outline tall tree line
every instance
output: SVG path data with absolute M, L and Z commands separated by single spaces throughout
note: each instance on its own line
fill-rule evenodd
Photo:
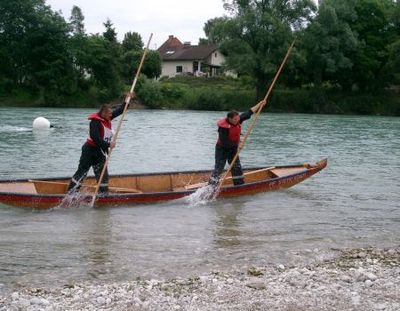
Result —
M 99 100 L 107 100 L 113 98 L 121 93 L 125 85 L 130 83 L 143 51 L 143 42 L 140 35 L 134 32 L 126 33 L 122 42 L 118 42 L 116 30 L 110 20 L 104 21 L 104 32 L 100 34 L 87 34 L 85 30 L 84 15 L 80 8 L 76 6 L 72 7 L 71 15 L 68 21 L 45 4 L 45 0 L 9 0 L 0 2 L 0 93 L 9 94 L 19 90 L 23 90 L 36 96 L 41 103 L 48 105 L 57 105 L 66 98 L 82 93 L 91 93 Z M 149 78 L 158 77 L 161 72 L 161 62 L 160 55 L 152 50 L 148 55 L 143 71 Z
M 227 55 L 226 66 L 242 75 L 247 75 L 252 78 L 260 96 L 265 92 L 265 87 L 272 78 L 290 43 L 296 39 L 296 49 L 285 71 L 283 79 L 286 85 L 293 87 L 309 86 L 335 88 L 346 91 L 355 90 L 375 92 L 400 83 L 400 2 L 391 0 L 327 0 L 319 1 L 319 8 L 312 0 L 223 0 L 227 15 L 209 20 L 203 28 L 207 37 L 201 41 L 219 43 L 223 52 Z

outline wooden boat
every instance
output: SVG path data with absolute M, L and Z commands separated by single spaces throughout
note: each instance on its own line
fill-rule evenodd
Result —
M 96 199 L 96 206 L 128 205 L 158 202 L 178 199 L 194 193 L 198 188 L 203 186 L 210 176 L 211 171 L 187 171 L 183 172 L 175 172 L 142 174 L 120 175 L 110 176 L 109 183 L 109 193 Z M 218 197 L 230 197 L 251 194 L 290 187 L 303 181 L 326 167 L 328 161 L 324 159 L 313 165 L 309 164 L 269 167 L 263 167 L 244 169 L 245 185 L 233 186 L 231 177 L 225 180 Z M 0 180 L 0 203 L 12 206 L 35 208 L 33 209 L 51 208 L 59 205 L 64 198 L 70 178 L 47 178 L 38 180 L 21 179 L 17 180 Z M 83 184 L 80 191 L 85 200 L 89 202 L 96 183 L 94 177 L 88 177 Z

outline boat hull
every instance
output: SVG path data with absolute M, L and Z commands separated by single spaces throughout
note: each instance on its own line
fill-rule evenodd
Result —
M 226 198 L 253 194 L 292 187 L 317 173 L 327 166 L 327 160 L 325 159 L 312 166 L 304 165 L 308 168 L 302 171 L 291 174 L 248 183 L 238 186 L 223 186 L 217 198 Z M 111 193 L 105 196 L 98 197 L 95 204 L 97 207 L 104 206 L 112 206 L 145 204 L 154 203 L 179 199 L 193 194 L 198 189 L 189 189 L 189 190 L 158 192 L 134 193 Z M 65 196 L 64 194 L 39 194 L 8 192 L 0 191 L 0 203 L 11 206 L 32 208 L 37 209 L 46 209 L 55 207 L 61 204 Z M 276 169 L 282 168 L 289 170 L 300 166 L 283 166 Z M 83 200 L 89 203 L 92 197 L 89 193 Z M 26 183 L 30 180 L 16 180 L 15 183 Z M 172 173 L 166 173 L 158 174 L 161 176 L 172 174 L 176 174 L 177 172 Z M 10 183 L 9 179 L 8 181 L 0 181 L 0 190 L 2 183 Z M 203 170 L 198 172 L 181 172 L 184 173 L 204 173 Z M 61 179 L 55 178 L 53 179 L 45 179 L 48 181 Z

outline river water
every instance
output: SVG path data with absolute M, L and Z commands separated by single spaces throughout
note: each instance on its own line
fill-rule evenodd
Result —
M 13 208 L 0 204 L 0 292 L 21 286 L 54 286 L 86 281 L 96 283 L 128 280 L 139 277 L 164 279 L 179 276 L 191 276 L 215 270 L 228 270 L 249 265 L 290 264 L 308 261 L 331 255 L 334 249 L 365 246 L 388 247 L 399 244 L 400 226 L 400 118 L 287 114 L 262 114 L 241 156 L 243 166 L 278 165 L 315 162 L 325 157 L 329 159 L 328 167 L 318 174 L 291 189 L 231 199 L 222 199 L 200 206 L 192 206 L 184 200 L 150 205 L 96 209 L 86 207 L 45 211 Z M 110 173 L 158 172 L 180 170 L 209 169 L 213 168 L 214 146 L 217 134 L 215 122 L 224 114 L 219 112 L 169 111 L 130 110 L 127 115 L 109 166 Z M 62 109 L 0 108 L 0 179 L 71 176 L 77 168 L 81 146 L 86 138 L 88 127 L 87 115 L 93 111 L 86 109 Z M 63 127 L 46 131 L 31 131 L 32 120 L 38 116 L 45 116 L 54 124 Z

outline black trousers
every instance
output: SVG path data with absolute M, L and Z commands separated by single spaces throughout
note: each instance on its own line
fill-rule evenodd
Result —
M 92 167 L 97 181 L 98 183 L 105 162 L 106 158 L 99 148 L 90 146 L 86 144 L 82 146 L 82 151 L 77 171 L 73 176 L 68 187 L 68 192 L 72 192 L 78 190 L 91 167 Z M 99 188 L 99 192 L 103 193 L 108 192 L 108 182 L 109 178 L 107 169 L 106 169 L 102 180 Z
M 218 184 L 220 176 L 224 169 L 226 162 L 231 163 L 237 151 L 237 147 L 231 148 L 224 148 L 216 144 L 215 155 L 215 165 L 214 170 L 209 181 L 209 184 Z M 232 173 L 233 183 L 235 185 L 239 185 L 244 184 L 244 180 L 243 173 L 239 157 L 238 157 L 235 162 L 232 168 L 231 175 Z

